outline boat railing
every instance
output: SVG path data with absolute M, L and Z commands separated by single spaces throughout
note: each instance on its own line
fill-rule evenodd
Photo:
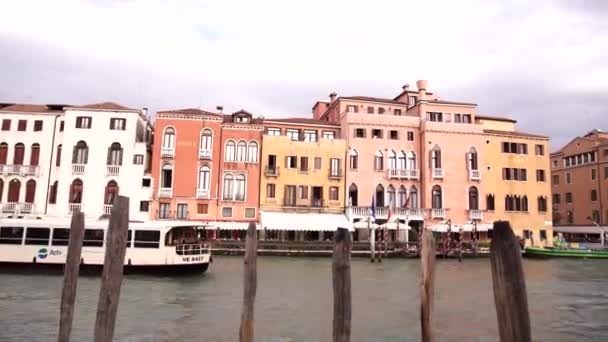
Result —
M 176 246 L 176 253 L 179 255 L 195 255 L 206 254 L 210 253 L 210 246 L 207 244 L 181 244 Z

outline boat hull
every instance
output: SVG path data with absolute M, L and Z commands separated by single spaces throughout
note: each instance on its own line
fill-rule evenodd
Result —
M 141 265 L 137 266 L 129 265 L 124 265 L 124 274 L 142 274 L 165 275 L 194 274 L 203 274 L 208 268 L 210 263 L 200 263 L 196 264 L 184 264 L 162 265 Z M 38 263 L 0 262 L 0 273 L 31 273 L 54 274 L 63 274 L 64 270 L 64 264 Z M 103 265 L 80 264 L 80 275 L 101 275 L 103 269 Z
M 574 258 L 597 259 L 608 259 L 608 251 L 587 250 L 579 249 L 551 249 L 531 247 L 527 247 L 525 250 L 524 256 L 530 258 Z

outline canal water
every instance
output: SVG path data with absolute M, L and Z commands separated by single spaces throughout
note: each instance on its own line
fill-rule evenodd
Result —
M 242 258 L 217 256 L 207 274 L 183 277 L 126 276 L 123 283 L 115 336 L 117 341 L 237 341 L 242 297 Z M 608 263 L 596 260 L 524 260 L 534 341 L 608 341 Z M 256 303 L 256 341 L 331 341 L 332 300 L 331 259 L 325 258 L 259 257 L 258 262 L 258 287 Z M 353 298 L 352 341 L 420 341 L 418 288 L 419 260 L 390 259 L 375 265 L 365 259 L 352 259 L 352 290 Z M 452 260 L 437 260 L 435 313 L 438 341 L 498 341 L 489 259 L 465 259 L 462 263 Z M 56 339 L 62 277 L 45 275 L 17 275 L 0 273 L 0 341 L 52 341 Z M 91 341 L 100 281 L 100 277 L 82 277 L 79 282 L 76 312 L 72 337 L 72 341 Z

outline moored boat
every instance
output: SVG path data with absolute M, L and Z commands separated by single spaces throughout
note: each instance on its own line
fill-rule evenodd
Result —
M 124 264 L 125 273 L 146 272 L 178 273 L 183 272 L 205 272 L 211 261 L 211 251 L 209 243 L 203 240 L 205 235 L 199 226 L 186 223 L 151 221 L 153 222 L 129 223 L 127 243 Z M 22 219 L 2 219 L 0 223 L 0 266 L 6 269 L 24 270 L 31 269 L 62 270 L 66 260 L 70 229 L 68 221 L 47 219 L 36 220 Z M 81 270 L 86 273 L 90 271 L 99 272 L 103 268 L 108 221 L 86 222 L 81 257 Z
M 608 258 L 608 249 L 596 250 L 591 249 L 553 248 L 531 247 L 525 247 L 524 257 L 547 258 L 594 258 L 592 259 L 601 258 Z

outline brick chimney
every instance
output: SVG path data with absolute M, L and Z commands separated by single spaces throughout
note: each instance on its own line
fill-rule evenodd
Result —
M 330 104 L 334 102 L 336 100 L 337 94 L 336 92 L 333 92 L 329 94 L 330 102 Z
M 418 89 L 419 95 L 419 100 L 423 100 L 426 94 L 427 87 L 428 85 L 427 80 L 418 80 L 416 83 Z
M 216 106 L 216 109 L 219 114 L 223 114 L 223 106 Z

